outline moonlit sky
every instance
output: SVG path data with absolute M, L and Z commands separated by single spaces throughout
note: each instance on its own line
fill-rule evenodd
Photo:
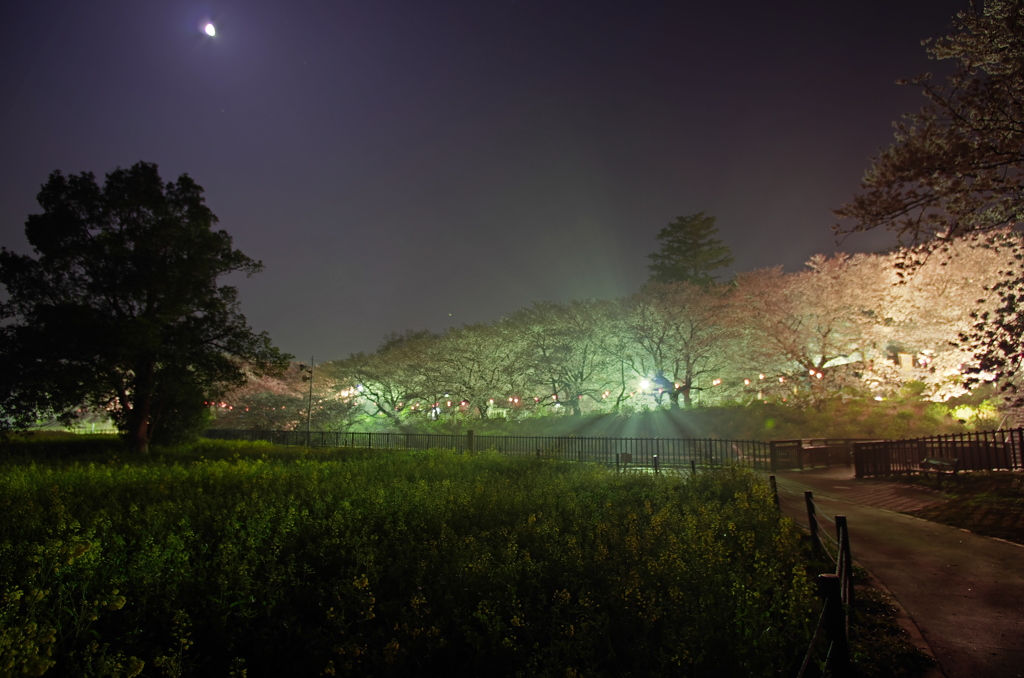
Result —
M 892 141 L 892 121 L 924 101 L 917 90 L 893 81 L 942 67 L 928 60 L 919 40 L 947 32 L 952 15 L 968 3 L 934 0 L 667 2 L 575 0 L 382 0 L 309 2 L 149 0 L 5 2 L 0 10 L 0 203 L 0 244 L 26 254 L 25 217 L 39 210 L 34 198 L 51 171 L 105 173 L 141 160 L 157 163 L 165 181 L 186 172 L 205 189 L 208 203 L 241 250 L 266 265 L 253 279 L 236 278 L 243 310 L 255 330 L 266 330 L 283 350 L 318 362 L 373 348 L 391 331 L 491 322 L 535 301 L 625 296 L 642 284 L 656 233 L 673 218 L 702 211 L 717 217 L 721 237 L 736 254 L 732 272 L 782 264 L 793 271 L 815 253 L 836 251 L 830 210 L 850 198 L 871 157 Z M 876 250 L 892 244 L 881 232 L 847 239 L 842 250 Z

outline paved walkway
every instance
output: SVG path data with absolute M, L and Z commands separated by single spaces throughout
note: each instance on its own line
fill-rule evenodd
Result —
M 919 488 L 881 481 L 854 479 L 851 468 L 837 468 L 776 473 L 783 510 L 801 524 L 807 524 L 803 491 L 811 489 L 819 515 L 847 515 L 853 559 L 879 579 L 909 614 L 938 660 L 942 673 L 948 678 L 1012 678 L 1024 676 L 1024 547 L 897 513 L 943 502 L 940 494 Z M 819 518 L 823 528 L 835 534 L 831 521 Z

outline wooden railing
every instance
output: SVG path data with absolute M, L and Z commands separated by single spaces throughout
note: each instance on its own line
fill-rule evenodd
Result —
M 834 522 L 836 529 L 836 538 L 832 539 L 829 533 L 821 531 L 818 521 L 818 511 L 814 503 L 812 491 L 805 491 L 805 501 L 812 546 L 817 554 L 829 558 L 835 565 L 835 571 L 818 575 L 819 594 L 824 600 L 823 609 L 797 678 L 804 678 L 818 644 L 823 641 L 828 643 L 825 665 L 821 673 L 828 672 L 837 678 L 843 678 L 850 675 L 852 670 L 849 647 L 849 629 L 854 599 L 852 572 L 852 559 L 849 541 L 849 532 L 846 516 L 838 515 L 833 519 L 821 514 L 827 520 Z M 834 547 L 835 553 L 820 540 L 823 534 Z

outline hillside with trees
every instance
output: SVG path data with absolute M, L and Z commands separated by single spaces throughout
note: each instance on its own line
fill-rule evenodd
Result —
M 265 385 L 263 410 L 255 401 L 259 383 L 228 396 L 218 411 L 218 427 L 269 428 L 289 428 L 323 430 L 482 427 L 499 422 L 518 422 L 522 429 L 538 417 L 580 418 L 584 415 L 634 415 L 662 410 L 693 411 L 711 406 L 775 406 L 824 413 L 837 403 L 876 402 L 908 395 L 926 404 L 967 397 L 968 377 L 977 366 L 971 350 L 960 338 L 975 324 L 974 315 L 990 312 L 999 301 L 986 291 L 1000 280 L 999 270 L 1013 263 L 1020 236 L 1004 229 L 1005 247 L 993 247 L 990 239 L 973 236 L 949 240 L 947 255 L 928 258 L 907 276 L 898 264 L 917 252 L 911 248 L 884 254 L 815 256 L 799 271 L 788 273 L 779 268 L 743 272 L 727 283 L 650 282 L 628 298 L 537 303 L 490 324 L 465 325 L 437 334 L 410 331 L 387 337 L 376 352 L 358 354 L 317 367 L 313 416 L 308 421 L 305 397 L 294 382 L 289 402 L 280 404 L 270 394 L 288 392 L 287 377 Z M 956 416 L 970 419 L 969 409 Z

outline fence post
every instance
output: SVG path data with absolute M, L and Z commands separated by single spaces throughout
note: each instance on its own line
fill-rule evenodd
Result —
M 655 473 L 660 473 L 659 464 L 659 459 L 657 454 L 653 454 L 653 461 L 654 469 Z
M 774 504 L 777 510 L 780 510 L 780 502 L 778 494 L 777 483 L 775 475 L 770 475 L 769 478 L 770 487 L 772 494 Z
M 837 565 L 842 581 L 842 601 L 847 607 L 847 627 L 850 612 L 853 606 L 854 592 L 852 580 L 852 558 L 849 541 L 849 530 L 846 515 L 836 515 L 835 520 L 840 552 Z
M 831 675 L 841 678 L 849 677 L 851 668 L 847 635 L 841 595 L 841 584 L 838 574 L 822 574 L 818 576 L 819 591 L 825 602 L 824 609 L 826 636 L 830 643 L 826 664 L 831 671 Z
M 690 460 L 691 470 L 691 475 L 695 476 L 696 474 L 696 465 L 695 461 L 692 457 Z
M 616 472 L 619 473 L 620 471 L 620 453 L 616 453 L 615 456 L 615 460 Z
M 471 456 L 475 454 L 475 430 L 467 430 L 466 435 L 466 444 L 469 455 Z
M 824 548 L 820 539 L 812 491 L 805 491 L 804 493 L 806 506 L 808 517 L 809 528 L 812 541 L 812 545 L 816 553 L 820 555 L 824 553 Z
M 772 473 L 776 472 L 777 460 L 776 442 L 773 440 L 769 442 L 769 462 L 770 470 Z
M 1016 430 L 1011 432 L 1011 468 L 1016 470 L 1024 467 L 1024 428 L 1018 427 Z

